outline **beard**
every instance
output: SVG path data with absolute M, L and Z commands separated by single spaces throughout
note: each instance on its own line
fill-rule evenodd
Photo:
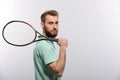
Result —
M 45 28 L 44 26 L 44 31 L 47 37 L 55 38 L 57 36 L 58 32 L 58 31 L 55 27 L 53 30 L 49 31 L 46 26 Z

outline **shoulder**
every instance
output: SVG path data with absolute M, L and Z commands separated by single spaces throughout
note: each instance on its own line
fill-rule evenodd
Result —
M 42 40 L 44 41 L 40 41 L 36 43 L 36 47 L 40 49 L 40 48 L 44 49 L 42 48 L 50 48 L 54 46 L 55 45 L 50 42 L 51 41 Z
M 40 41 L 36 42 L 34 49 L 34 53 L 38 53 L 37 54 L 42 52 L 49 48 L 48 46 L 49 46 L 47 42 L 43 40 L 44 41 Z
M 43 41 L 45 40 L 37 42 L 35 46 L 41 48 L 42 47 L 46 47 L 50 45 L 46 42 L 48 41 Z

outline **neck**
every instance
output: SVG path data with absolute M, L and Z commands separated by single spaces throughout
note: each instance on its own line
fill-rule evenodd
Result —
M 43 31 L 42 35 L 46 37 L 47 37 L 45 33 Z

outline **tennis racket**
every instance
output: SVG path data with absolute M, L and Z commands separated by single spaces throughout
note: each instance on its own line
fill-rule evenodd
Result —
M 16 20 L 14 20 L 9 22 L 3 27 L 2 33 L 3 39 L 9 44 L 15 46 L 20 46 L 18 47 L 25 46 L 26 46 L 35 42 L 43 40 L 48 40 L 56 42 L 58 42 L 58 39 L 54 38 L 51 38 L 44 36 L 37 31 L 32 27 L 33 26 L 28 23 L 24 21 Z M 43 37 L 41 38 L 39 38 L 38 40 L 37 36 Z

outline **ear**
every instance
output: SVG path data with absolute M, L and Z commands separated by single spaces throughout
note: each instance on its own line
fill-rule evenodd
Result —
M 40 24 L 43 29 L 44 27 L 44 22 L 40 22 L 42 23 Z

